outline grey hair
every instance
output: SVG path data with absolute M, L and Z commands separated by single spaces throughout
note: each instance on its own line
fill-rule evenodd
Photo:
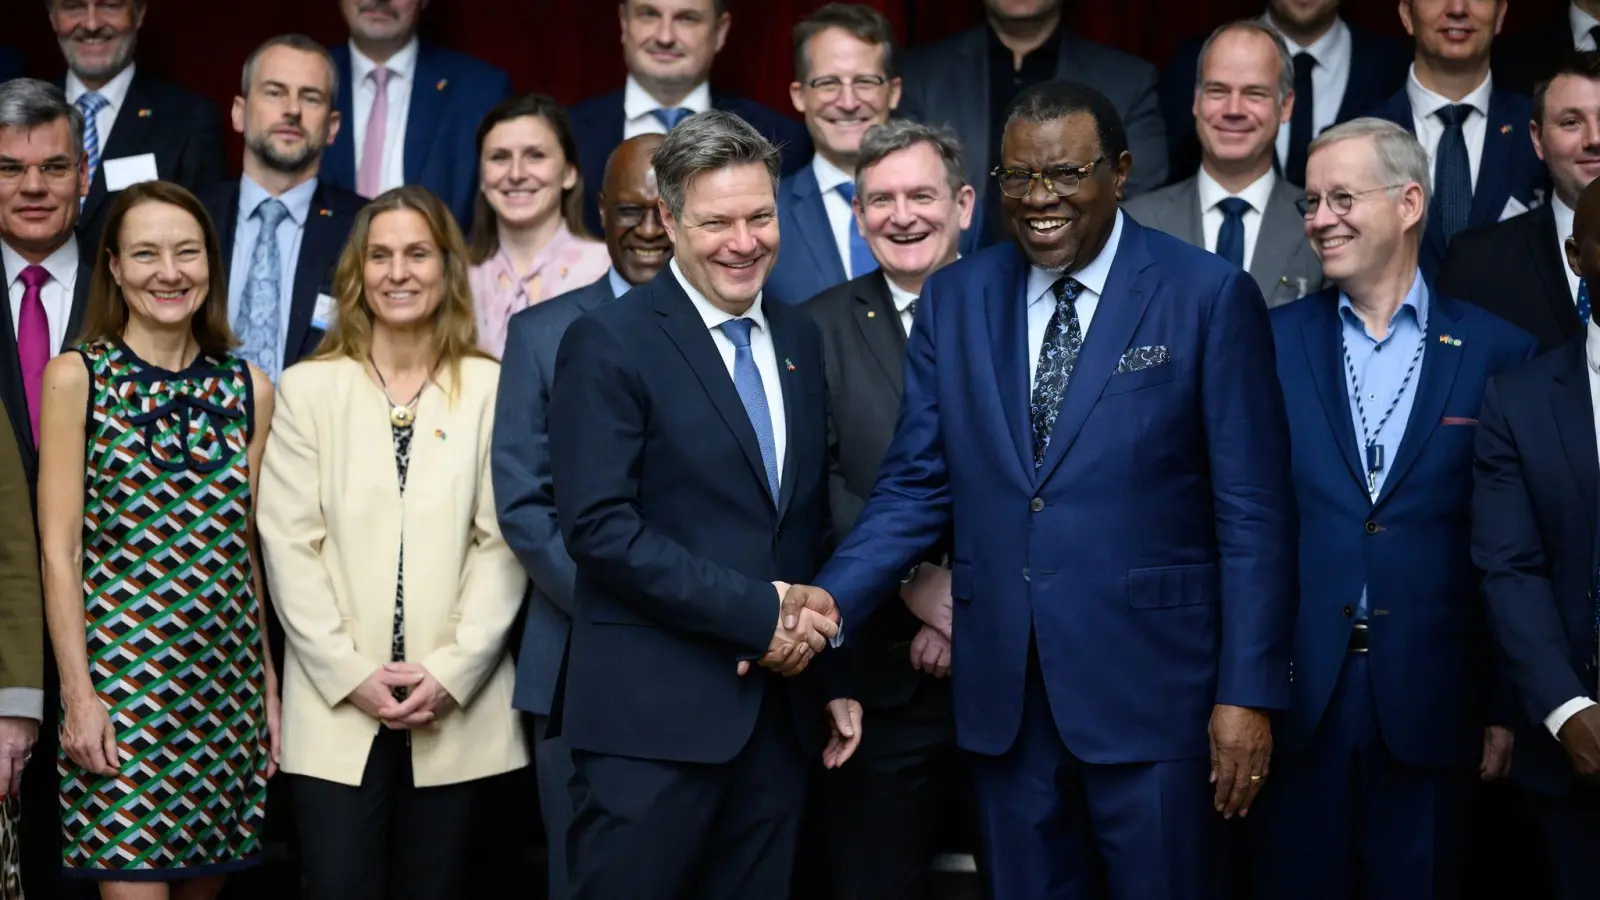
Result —
M 1275 45 L 1279 58 L 1278 100 L 1281 107 L 1294 88 L 1294 61 L 1286 42 L 1279 33 L 1256 19 L 1242 19 L 1223 25 L 1214 30 L 1202 45 L 1196 65 L 1196 91 L 1203 90 L 1205 62 L 1214 42 L 1225 33 L 1236 31 L 1253 33 L 1265 36 Z
M 64 118 L 68 121 L 74 155 L 82 156 L 85 124 L 83 114 L 76 106 L 68 102 L 62 89 L 50 83 L 35 79 L 18 77 L 0 84 L 0 127 L 32 128 L 53 123 Z
M 893 153 L 926 143 L 936 151 L 944 164 L 948 188 L 953 195 L 966 185 L 964 151 L 959 139 L 951 129 L 941 126 L 936 127 L 902 118 L 894 118 L 872 127 L 862 136 L 856 165 L 855 186 L 857 196 L 864 196 L 864 174 L 867 169 Z
M 1376 176 L 1391 196 L 1409 184 L 1416 184 L 1421 188 L 1423 215 L 1419 223 L 1419 235 L 1425 226 L 1432 195 L 1429 166 L 1426 152 L 1415 136 L 1401 126 L 1387 120 L 1371 117 L 1361 117 L 1330 128 L 1311 141 L 1307 151 L 1307 158 L 1322 148 L 1341 141 L 1366 138 L 1372 146 L 1376 168 Z
M 696 176 L 704 172 L 749 164 L 762 164 L 768 172 L 775 195 L 780 175 L 780 151 L 746 121 L 734 113 L 713 109 L 689 117 L 672 129 L 652 156 L 660 196 L 675 219 L 681 217 L 688 183 Z
M 240 95 L 248 97 L 260 59 L 268 50 L 277 47 L 286 47 L 300 51 L 317 55 L 323 60 L 329 75 L 329 92 L 328 101 L 330 108 L 336 103 L 340 88 L 340 77 L 338 68 L 326 47 L 310 38 L 299 34 L 286 34 L 271 38 L 253 50 L 245 62 L 242 73 Z

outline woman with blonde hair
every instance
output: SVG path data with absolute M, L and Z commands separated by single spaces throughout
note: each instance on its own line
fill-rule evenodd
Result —
M 525 575 L 499 534 L 488 461 L 499 366 L 477 348 L 464 242 L 446 206 L 424 188 L 401 187 L 380 195 L 358 214 L 335 274 L 336 317 L 316 355 L 284 371 L 278 386 L 278 409 L 265 457 L 259 517 L 269 578 L 285 631 L 283 770 L 291 774 L 307 899 L 316 900 L 403 897 L 425 900 L 462 897 L 471 811 L 477 781 L 525 766 L 529 760 L 511 698 L 513 674 L 505 637 L 522 599 Z

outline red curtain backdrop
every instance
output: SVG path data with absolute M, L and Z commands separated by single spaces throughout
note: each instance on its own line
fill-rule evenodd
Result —
M 610 0 L 434 0 L 424 20 L 427 37 L 478 56 L 510 72 L 518 89 L 543 91 L 568 104 L 619 86 L 623 78 L 616 4 Z M 141 66 L 210 97 L 225 111 L 236 94 L 243 60 L 255 45 L 276 33 L 301 32 L 329 44 L 345 39 L 336 0 L 278 0 L 268 3 L 232 3 L 221 0 L 151 0 L 137 58 Z M 1265 0 L 1067 0 L 1070 26 L 1091 38 L 1164 65 L 1180 41 L 1229 20 L 1260 13 Z M 734 22 L 727 46 L 718 59 L 713 79 L 722 89 L 744 94 L 789 113 L 788 85 L 792 77 L 790 38 L 792 24 L 826 0 L 731 0 Z M 905 44 L 927 43 L 981 22 L 982 0 L 866 0 L 891 18 Z M 32 74 L 56 77 L 63 67 L 41 3 L 13 0 L 0 40 L 25 52 Z M 1394 0 L 1345 0 L 1347 19 L 1375 31 L 1402 36 Z M 1566 0 L 1515 0 L 1508 14 L 1507 34 L 1562 14 Z M 235 170 L 243 147 L 236 136 L 231 144 Z

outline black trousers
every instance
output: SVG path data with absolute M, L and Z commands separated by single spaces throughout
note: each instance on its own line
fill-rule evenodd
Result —
M 293 801 L 300 837 L 305 900 L 464 900 L 472 817 L 477 781 L 422 789 L 414 786 L 407 732 L 382 728 L 374 739 L 359 788 L 302 775 L 294 777 Z
M 1600 897 L 1600 789 L 1578 786 L 1559 797 L 1551 797 L 1530 791 L 1528 795 L 1534 816 L 1544 837 L 1549 867 L 1557 900 L 1595 900 Z

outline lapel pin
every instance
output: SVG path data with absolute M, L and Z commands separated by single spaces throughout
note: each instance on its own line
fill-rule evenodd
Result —
M 319 215 L 325 217 L 332 217 L 332 213 L 331 209 L 325 208 L 319 209 Z
M 448 79 L 440 79 L 436 85 L 436 91 L 444 91 L 448 84 Z
M 786 357 L 784 361 L 788 371 L 792 372 L 796 371 L 795 365 Z
M 866 313 L 868 318 L 875 318 L 876 314 L 875 311 L 870 310 Z
M 1446 335 L 1441 335 L 1439 339 L 1441 343 L 1454 347 L 1459 347 L 1462 345 L 1462 341 L 1445 334 Z
M 1501 126 L 1500 133 L 1503 135 L 1511 133 L 1512 129 L 1512 125 L 1506 124 Z
M 435 429 L 434 434 L 435 437 L 440 440 L 446 440 L 446 435 L 444 431 L 439 429 Z
M 151 118 L 153 114 L 153 110 L 148 108 L 140 108 L 137 114 L 139 118 Z

